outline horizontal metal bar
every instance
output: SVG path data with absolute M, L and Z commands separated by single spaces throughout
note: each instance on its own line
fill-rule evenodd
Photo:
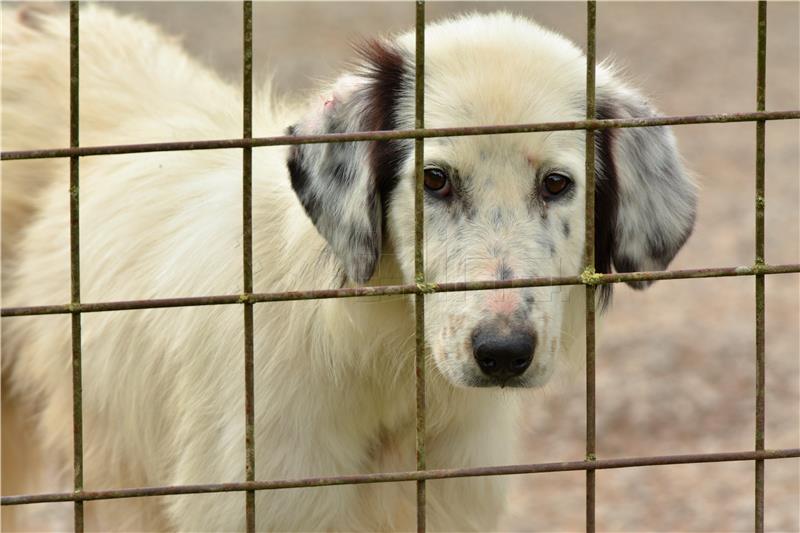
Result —
M 427 138 L 576 130 L 599 130 L 615 128 L 648 127 L 671 125 L 747 122 L 762 120 L 785 120 L 800 119 L 800 110 L 715 114 L 619 119 L 592 120 L 470 127 L 418 129 L 313 135 L 280 136 L 246 139 L 240 138 L 230 139 L 114 145 L 0 152 L 0 160 L 12 160 L 124 154 L 131 153 L 223 149 L 304 144 L 380 140 Z
M 740 276 L 800 273 L 800 264 L 782 264 L 664 271 L 602 274 L 556 277 L 522 278 L 507 280 L 392 285 L 263 293 L 138 300 L 73 304 L 61 304 L 38 306 L 2 308 L 1 317 L 98 312 L 253 303 L 356 297 L 366 297 L 411 294 L 426 294 L 480 290 L 492 290 L 516 288 L 577 285 L 600 285 L 613 283 Z
M 0 497 L 0 505 L 14 505 L 114 499 L 190 494 L 233 492 L 253 490 L 268 490 L 376 483 L 412 481 L 469 477 L 610 469 L 668 465 L 796 458 L 800 457 L 800 447 L 786 449 L 640 457 L 581 461 L 527 464 L 383 473 L 307 478 L 283 480 L 132 488 L 93 491 L 12 495 Z

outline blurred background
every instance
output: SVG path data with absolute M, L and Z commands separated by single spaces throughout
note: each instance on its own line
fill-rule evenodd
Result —
M 597 454 L 599 458 L 746 450 L 754 447 L 755 364 L 754 281 L 752 277 L 659 282 L 644 293 L 619 286 L 613 305 L 599 324 L 597 358 Z M 665 115 L 755 111 L 757 5 L 745 2 L 602 3 L 598 4 L 598 57 L 613 57 Z M 655 467 L 600 471 L 597 475 L 597 529 L 605 531 L 750 531 L 753 523 L 753 462 Z M 414 19 L 414 3 L 258 2 L 254 8 L 255 77 L 259 82 L 272 75 L 277 93 L 305 98 L 321 80 L 329 80 L 346 67 L 352 43 L 367 36 L 410 29 Z M 675 126 L 681 152 L 702 186 L 696 231 L 670 268 L 752 265 L 754 258 L 754 209 L 755 123 Z M 767 276 L 767 424 L 767 448 L 800 447 L 800 275 Z M 241 5 L 236 2 L 112 2 L 114 9 L 136 14 L 181 37 L 192 54 L 233 83 L 241 83 Z M 767 123 L 766 156 L 766 259 L 768 263 L 800 263 L 800 129 L 797 121 Z M 519 462 L 577 461 L 584 457 L 584 384 L 581 373 L 562 377 L 526 403 Z M 508 515 L 501 522 L 502 531 L 576 531 L 584 528 L 584 476 L 582 472 L 515 476 Z M 767 110 L 800 109 L 800 3 L 771 2 L 768 9 Z M 430 20 L 468 11 L 506 10 L 528 16 L 584 46 L 585 4 L 569 2 L 457 3 L 432 1 L 426 9 Z M 766 529 L 778 532 L 800 532 L 800 467 L 796 459 L 766 462 Z

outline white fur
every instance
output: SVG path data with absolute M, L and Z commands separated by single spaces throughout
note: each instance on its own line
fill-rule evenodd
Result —
M 84 314 L 82 319 L 85 462 L 86 489 L 240 481 L 244 479 L 243 316 L 239 305 Z M 255 308 L 256 478 L 262 480 L 414 469 L 413 301 L 403 296 L 258 304 Z M 84 302 L 239 293 L 241 289 L 241 151 L 236 149 L 81 158 L 81 297 Z M 448 236 L 448 215 L 435 207 L 426 209 L 427 275 L 429 280 L 493 279 L 501 258 L 520 276 L 575 274 L 580 271 L 583 242 L 583 132 L 426 140 L 426 160 L 454 161 L 474 178 L 475 218 L 460 237 Z M 91 6 L 81 13 L 81 145 L 238 137 L 241 133 L 241 95 L 148 24 Z M 543 385 L 559 361 L 579 357 L 584 289 L 579 287 L 428 296 L 426 335 L 429 345 L 427 460 L 430 469 L 511 463 L 519 394 L 495 388 L 462 388 L 478 370 L 464 341 L 481 318 L 518 308 L 525 293 L 537 298 L 528 319 L 538 334 L 538 347 L 524 384 Z M 581 97 L 585 59 L 572 43 L 525 20 L 502 14 L 468 17 L 428 28 L 426 127 L 580 119 L 584 111 L 565 95 Z M 70 296 L 66 161 L 42 160 L 3 163 L 3 205 L 25 205 L 11 214 L 14 248 L 4 251 L 13 273 L 4 280 L 4 307 L 68 302 Z M 35 488 L 40 491 L 70 490 L 71 424 L 70 316 L 4 318 L 3 371 L 15 402 L 35 415 L 40 449 L 30 448 L 32 467 L 60 469 L 63 475 Z M 334 287 L 342 270 L 294 194 L 286 169 L 287 147 L 253 150 L 255 291 L 260 292 Z M 4 38 L 3 150 L 67 145 L 67 29 L 64 14 L 36 18 L 35 28 L 15 23 Z M 414 483 L 261 491 L 256 495 L 259 530 L 406 530 L 414 528 Z M 244 493 L 225 493 L 88 504 L 90 523 L 97 529 L 212 531 L 244 529 Z M 433 481 L 428 484 L 429 525 L 434 530 L 485 530 L 493 529 L 505 503 L 505 477 Z M 413 281 L 412 170 L 408 160 L 390 203 L 383 253 L 372 284 Z M 255 136 L 280 135 L 289 124 L 319 127 L 326 109 L 349 97 L 362 82 L 348 74 L 307 112 L 270 101 L 268 88 L 256 95 Z M 532 205 L 528 201 L 544 164 L 570 171 L 579 195 L 570 204 Z M 47 524 L 29 522 L 27 527 L 69 528 L 71 507 L 62 507 Z M 570 238 L 541 220 L 569 220 Z M 397 114 L 413 116 L 409 94 L 405 94 Z M 413 52 L 412 35 L 400 36 L 396 46 Z M 550 237 L 557 253 L 543 253 L 540 243 Z M 502 222 L 492 227 L 492 209 L 502 209 Z M 353 199 L 343 214 L 360 218 Z M 35 191 L 29 184 L 30 175 L 42 178 Z M 32 507 L 26 519 L 42 519 Z

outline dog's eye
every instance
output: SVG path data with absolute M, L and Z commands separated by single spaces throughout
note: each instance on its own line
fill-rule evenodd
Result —
M 559 196 L 569 189 L 572 183 L 571 179 L 564 175 L 559 173 L 549 173 L 544 179 L 542 185 L 542 195 L 544 199 L 551 199 Z
M 424 184 L 426 189 L 435 196 L 441 198 L 447 197 L 451 191 L 451 187 L 450 180 L 446 171 L 437 167 L 431 167 L 424 170 Z

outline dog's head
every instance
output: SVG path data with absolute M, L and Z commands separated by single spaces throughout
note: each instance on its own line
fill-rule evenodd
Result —
M 585 227 L 585 134 L 582 130 L 537 133 L 425 139 L 424 151 L 425 177 L 425 274 L 428 281 L 498 280 L 523 277 L 576 275 L 582 271 Z M 425 126 L 429 128 L 577 120 L 585 118 L 585 57 L 571 42 L 524 19 L 505 14 L 474 15 L 429 26 L 426 33 Z M 292 147 L 288 163 L 292 184 L 306 211 L 354 283 L 373 281 L 382 253 L 390 249 L 406 283 L 414 281 L 414 197 L 413 140 L 303 145 Z M 555 357 L 567 349 L 565 315 L 578 312 L 569 303 L 582 287 L 564 289 L 540 288 L 437 294 L 426 297 L 426 336 L 437 369 L 454 384 L 473 386 L 534 386 L 544 383 L 552 372 Z M 664 269 L 688 237 L 694 223 L 696 188 L 682 167 L 671 131 L 664 127 L 607 130 L 597 133 L 596 188 L 596 265 L 599 272 Z M 360 48 L 361 67 L 337 80 L 326 99 L 290 130 L 297 135 L 413 128 L 414 120 L 414 35 L 406 34 L 393 41 L 374 41 Z M 652 116 L 652 110 L 640 95 L 617 80 L 611 70 L 600 65 L 597 74 L 597 107 L 599 119 Z

